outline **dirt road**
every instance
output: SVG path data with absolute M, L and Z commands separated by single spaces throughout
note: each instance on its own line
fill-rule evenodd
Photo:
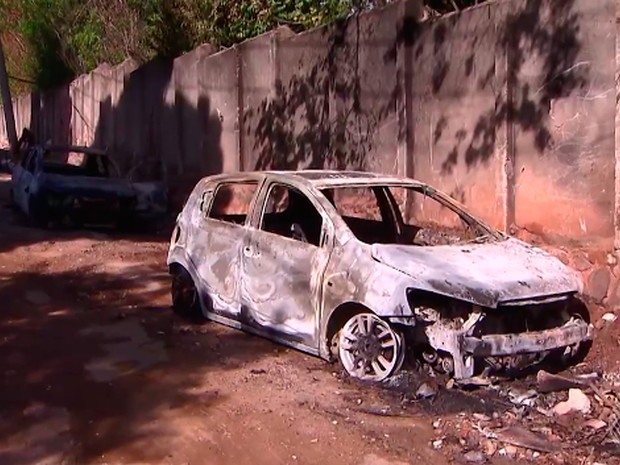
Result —
M 29 228 L 6 206 L 8 180 L 0 179 L 0 381 L 0 464 L 271 464 L 354 464 L 446 463 L 442 454 L 432 448 L 432 419 L 420 413 L 393 419 L 364 413 L 360 406 L 384 405 L 376 393 L 333 376 L 331 368 L 321 361 L 257 338 L 213 324 L 195 325 L 175 319 L 171 314 L 165 259 L 167 237 L 126 237 L 98 232 L 48 232 Z
M 165 260 L 168 236 L 127 236 L 103 232 L 53 232 L 29 228 L 8 206 L 7 177 L 0 180 L 0 465 L 53 464 L 259 464 L 390 465 L 429 463 L 436 465 L 464 460 L 464 451 L 472 451 L 469 461 L 488 460 L 495 464 L 514 463 L 509 449 L 494 451 L 469 429 L 460 427 L 438 439 L 440 426 L 477 412 L 477 419 L 510 418 L 509 407 L 492 396 L 444 391 L 435 401 L 411 402 L 406 390 L 392 391 L 349 381 L 324 362 L 267 341 L 210 323 L 195 324 L 172 317 Z M 540 457 L 528 450 L 524 456 L 541 463 L 571 463 L 571 452 Z M 596 463 L 579 457 L 575 463 Z

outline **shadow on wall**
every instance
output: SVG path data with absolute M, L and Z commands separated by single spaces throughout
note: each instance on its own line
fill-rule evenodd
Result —
M 508 90 L 507 95 L 496 92 L 495 106 L 479 117 L 471 131 L 459 130 L 456 134 L 456 143 L 443 163 L 441 169 L 442 175 L 450 175 L 461 159 L 469 169 L 489 160 L 494 154 L 498 130 L 505 121 L 524 134 L 529 134 L 533 139 L 536 148 L 541 155 L 550 146 L 552 137 L 548 124 L 548 117 L 552 100 L 570 95 L 573 91 L 583 88 L 589 81 L 588 68 L 579 65 L 576 60 L 581 49 L 579 15 L 575 10 L 575 0 L 527 0 L 518 11 L 507 13 L 498 26 L 500 48 L 508 63 L 506 78 Z M 433 69 L 432 84 L 434 94 L 439 93 L 450 70 L 451 63 L 445 50 L 451 41 L 450 32 L 462 15 L 455 15 L 433 26 L 433 37 L 436 61 Z M 537 89 L 532 87 L 522 76 L 526 63 L 534 60 L 540 68 L 544 85 Z M 478 89 L 483 90 L 491 86 L 496 77 L 497 57 L 496 52 L 496 59 L 478 81 Z M 464 78 L 471 76 L 478 38 L 474 36 L 469 47 L 470 55 L 465 59 Z M 438 119 L 434 130 L 433 145 L 437 144 L 448 122 L 445 115 Z M 422 52 L 419 48 L 413 52 L 415 57 Z M 509 151 L 514 141 L 508 139 Z M 499 5 L 490 5 L 488 9 L 499 8 Z
M 70 94 L 69 84 L 65 84 L 42 93 L 32 93 L 28 99 L 22 98 L 17 101 L 17 108 L 13 108 L 18 114 L 16 120 L 20 121 L 19 113 L 24 112 L 29 116 L 17 126 L 23 129 L 27 128 L 33 133 L 37 142 L 43 143 L 50 142 L 56 145 L 66 145 L 71 143 L 72 139 L 71 117 L 73 105 Z M 22 108 L 24 104 L 28 104 L 28 109 Z M 18 138 L 21 134 L 18 130 Z
M 114 104 L 111 95 L 100 103 L 100 115 L 95 134 L 93 146 L 106 147 L 119 163 L 124 174 L 131 174 L 133 180 L 165 180 L 170 188 L 171 207 L 175 210 L 179 209 L 184 199 L 202 176 L 222 172 L 223 157 L 220 141 L 222 130 L 221 121 L 213 114 L 209 98 L 199 88 L 195 89 L 196 101 L 190 101 L 184 92 L 174 82 L 174 61 L 161 59 L 149 62 L 124 77 L 123 89 Z M 194 131 L 187 131 L 188 126 Z
M 301 169 L 305 168 L 360 169 L 369 169 L 369 158 L 375 154 L 379 157 L 384 156 L 379 147 L 386 139 L 379 133 L 386 125 L 397 124 L 399 102 L 403 100 L 402 75 L 397 63 L 398 47 L 413 40 L 419 23 L 412 20 L 400 21 L 397 29 L 388 16 L 384 18 L 392 29 L 389 40 L 374 34 L 374 28 L 381 27 L 377 18 L 368 21 L 369 15 L 353 17 L 281 42 L 280 49 L 293 48 L 293 53 L 302 48 L 297 69 L 287 78 L 276 80 L 274 95 L 267 97 L 257 106 L 244 114 L 245 137 L 254 139 L 250 146 L 254 153 L 253 163 L 246 169 Z M 376 54 L 378 49 L 382 55 L 381 69 L 371 69 L 360 61 L 367 54 Z M 405 133 L 399 126 L 388 143 L 395 148 L 397 142 L 404 139 Z M 392 71 L 395 73 L 382 86 L 376 82 L 377 77 Z M 282 66 L 291 66 L 283 59 Z

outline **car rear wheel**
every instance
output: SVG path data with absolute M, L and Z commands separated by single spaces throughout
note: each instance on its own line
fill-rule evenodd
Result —
M 353 316 L 345 323 L 338 336 L 338 356 L 342 365 L 349 375 L 359 379 L 371 381 L 383 381 L 399 371 L 403 364 L 405 352 L 404 338 L 386 322 L 372 313 L 360 313 Z
M 202 317 L 197 289 L 189 273 L 183 267 L 176 267 L 172 273 L 172 284 L 171 289 L 173 308 L 174 312 L 181 316 L 191 318 L 198 318 Z
M 44 199 L 39 197 L 31 197 L 29 200 L 29 218 L 31 223 L 36 227 L 46 229 L 49 227 L 50 219 L 49 213 L 46 208 Z

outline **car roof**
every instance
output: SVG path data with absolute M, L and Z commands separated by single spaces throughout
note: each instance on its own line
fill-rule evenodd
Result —
M 207 178 L 219 182 L 229 180 L 241 180 L 244 178 L 250 178 L 262 175 L 270 177 L 274 179 L 302 181 L 312 185 L 317 188 L 340 187 L 350 185 L 362 185 L 366 184 L 370 185 L 385 184 L 405 184 L 425 186 L 425 184 L 410 178 L 387 175 L 378 173 L 348 170 L 343 171 L 331 170 L 302 170 L 294 171 L 272 170 L 270 171 L 253 171 L 225 174 L 214 175 Z
M 105 150 L 92 147 L 81 146 L 73 145 L 62 145 L 64 146 L 56 145 L 44 145 L 43 147 L 44 151 L 49 152 L 68 152 L 83 153 L 89 155 L 109 156 Z

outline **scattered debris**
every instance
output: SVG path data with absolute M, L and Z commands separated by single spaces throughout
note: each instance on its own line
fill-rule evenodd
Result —
M 433 441 L 432 445 L 434 449 L 441 449 L 441 448 L 443 444 L 443 440 L 439 439 L 434 441 Z
M 437 391 L 431 386 L 427 383 L 422 383 L 416 392 L 416 397 L 420 399 L 426 399 L 435 397 L 437 395 Z
M 412 417 L 415 415 L 402 410 L 403 409 L 398 410 L 389 406 L 381 406 L 383 407 L 375 406 L 362 406 L 362 407 L 351 409 L 359 412 L 372 415 L 387 417 Z
M 608 312 L 610 313 L 606 313 L 602 316 L 602 320 L 610 323 L 616 321 L 617 317 L 614 313 Z
M 257 375 L 260 374 L 265 374 L 268 372 L 264 369 L 260 368 L 254 368 L 250 370 L 250 373 L 253 374 Z
M 594 430 L 598 430 L 603 428 L 607 426 L 607 423 L 599 419 L 590 419 L 584 423 L 584 427 L 585 426 Z
M 475 377 L 464 378 L 466 379 L 455 380 L 455 382 L 459 387 L 463 388 L 486 387 L 491 386 L 492 382 L 488 377 L 484 376 L 473 376 Z
M 538 394 L 535 390 L 522 391 L 517 389 L 511 389 L 508 394 L 510 400 L 513 404 L 518 405 L 533 406 L 535 399 Z
M 485 454 L 490 457 L 494 455 L 497 451 L 498 446 L 496 442 L 488 439 L 483 442 L 483 444 L 482 448 Z
M 516 447 L 511 445 L 507 445 L 507 446 L 499 450 L 499 455 L 503 456 L 514 457 L 517 453 L 518 451 Z
M 556 452 L 560 449 L 558 445 L 551 442 L 544 436 L 540 434 L 532 432 L 524 428 L 517 426 L 512 426 L 496 433 L 497 439 L 503 443 L 528 449 L 541 452 Z
M 463 457 L 466 462 L 471 463 L 482 463 L 486 461 L 486 457 L 479 451 L 470 451 L 466 453 L 465 453 Z
M 553 412 L 557 415 L 564 415 L 570 412 L 577 411 L 586 414 L 590 412 L 591 408 L 591 403 L 588 397 L 581 389 L 571 388 L 569 391 L 569 396 L 568 400 L 557 404 L 553 409 Z
M 539 463 L 553 463 L 566 465 L 570 463 L 591 463 L 592 452 L 597 458 L 606 459 L 620 446 L 620 375 L 609 373 L 583 372 L 583 365 L 561 374 L 554 374 L 544 371 L 539 372 L 536 377 L 503 386 L 504 383 L 478 390 L 475 396 L 480 401 L 479 410 L 463 410 L 453 417 L 437 419 L 433 422 L 436 440 L 434 444 L 454 459 L 454 463 L 487 463 L 497 458 L 523 463 L 535 460 Z M 440 390 L 439 394 L 445 396 L 439 404 L 454 401 L 455 394 L 466 395 L 463 391 Z M 577 413 L 578 417 L 566 415 L 570 412 Z
M 538 392 L 542 393 L 546 393 L 560 391 L 564 391 L 573 388 L 579 388 L 585 386 L 584 382 L 576 379 L 572 379 L 564 376 L 553 374 L 542 370 L 538 372 L 537 377 Z

